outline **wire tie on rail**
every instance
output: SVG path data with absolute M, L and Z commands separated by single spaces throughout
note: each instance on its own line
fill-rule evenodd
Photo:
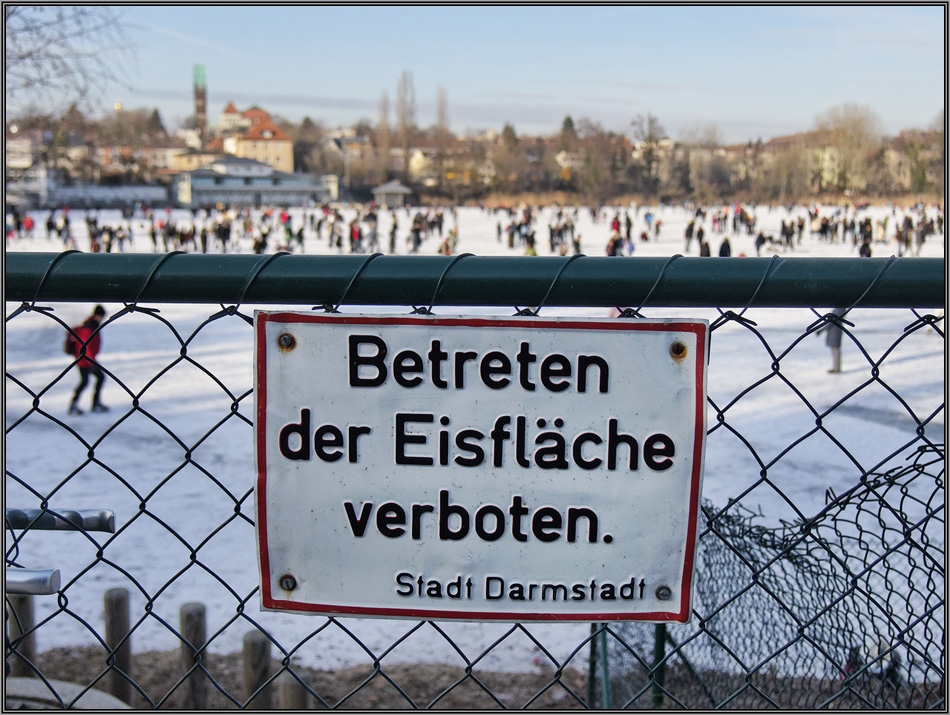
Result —
M 435 288 L 433 295 L 428 308 L 419 313 L 432 315 L 432 310 L 445 279 L 450 270 L 459 262 L 474 255 L 470 253 L 462 253 L 453 257 L 440 276 Z M 414 313 L 419 309 L 417 308 Z
M 770 259 L 765 272 L 745 307 L 738 313 L 731 310 L 724 310 L 717 308 L 721 316 L 715 320 L 710 327 L 711 330 L 716 328 L 728 321 L 733 320 L 738 322 L 743 325 L 755 327 L 758 324 L 749 319 L 743 317 L 745 312 L 750 308 L 762 287 L 771 273 L 779 256 L 777 254 L 773 254 Z
M 161 256 L 155 263 L 151 269 L 143 284 L 131 305 L 133 311 L 137 309 L 137 306 L 140 299 L 145 290 L 161 266 L 172 256 L 181 254 L 185 251 L 176 250 L 167 253 Z M 153 312 L 159 312 L 156 308 Z
M 883 275 L 898 258 L 892 254 L 858 299 L 845 310 L 845 315 L 857 306 L 861 302 Z
M 19 315 L 24 312 L 37 312 L 47 314 L 52 313 L 54 309 L 50 306 L 38 306 L 32 305 L 26 301 L 22 301 L 20 305 L 15 308 L 11 314 L 5 317 L 5 321 L 8 322 Z
M 643 319 L 644 317 L 640 311 L 646 306 L 650 298 L 663 279 L 669 267 L 674 261 L 683 257 L 682 254 L 674 254 L 668 258 L 653 285 L 641 302 L 639 307 L 635 309 L 629 307 L 622 310 L 618 307 L 619 314 L 618 317 L 627 318 L 636 318 Z
M 751 307 L 756 297 L 772 271 L 775 264 L 779 257 L 777 254 L 773 254 L 770 259 L 765 272 L 755 290 L 744 308 L 740 312 L 738 315 L 741 316 Z
M 235 307 L 240 306 L 244 301 L 247 292 L 262 270 L 272 261 L 283 255 L 291 255 L 286 251 L 279 251 L 258 261 L 253 271 L 248 278 L 243 287 L 241 294 L 235 304 Z
M 725 320 L 723 322 L 731 320 L 746 326 L 757 327 L 757 323 L 754 321 L 743 316 L 744 308 L 743 311 L 739 313 L 731 310 L 727 310 L 721 313 L 721 317 Z
M 836 325 L 840 328 L 845 327 L 855 327 L 855 324 L 849 320 L 845 319 L 844 314 L 840 315 L 832 312 L 824 316 L 827 322 L 830 322 Z
M 36 301 L 38 298 L 41 291 L 52 271 L 59 261 L 68 255 L 82 252 L 75 249 L 71 249 L 60 253 L 55 256 L 48 266 L 38 286 L 28 310 L 34 310 Z
M 859 304 L 896 260 L 897 256 L 891 255 L 884 265 L 858 298 L 847 308 L 840 315 L 836 313 L 830 313 L 820 316 L 818 320 L 806 328 L 806 332 L 809 332 L 820 324 L 832 323 L 840 329 L 842 329 L 846 326 L 851 328 L 855 325 L 844 317 Z
M 854 324 L 844 318 L 844 314 L 839 314 L 832 312 L 823 315 L 819 315 L 818 320 L 809 325 L 805 330 L 806 333 L 810 333 L 817 328 L 819 333 L 830 323 L 842 329 L 844 325 L 853 329 Z
M 565 261 L 562 264 L 549 285 L 547 291 L 538 306 L 533 310 L 525 309 L 517 313 L 520 315 L 530 315 L 537 316 L 540 311 L 544 306 L 546 302 L 565 269 L 575 260 L 586 255 L 579 253 L 573 255 Z
M 357 270 L 351 278 L 349 282 L 335 306 L 325 302 L 321 307 L 325 312 L 332 313 L 338 313 L 340 307 L 343 303 L 347 295 L 357 279 L 369 264 L 383 254 L 379 252 L 375 252 L 364 259 Z M 316 306 L 313 310 L 317 310 Z

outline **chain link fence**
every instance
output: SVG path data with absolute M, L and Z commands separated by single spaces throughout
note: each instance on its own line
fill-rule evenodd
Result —
M 28 679 L 57 708 L 81 704 L 104 690 L 119 698 L 99 707 L 204 708 L 857 708 L 945 709 L 944 285 L 942 260 L 638 259 L 533 259 L 235 256 L 12 254 L 8 256 L 5 360 L 7 698 Z M 290 305 L 323 310 L 499 315 L 542 311 L 547 314 L 706 318 L 711 322 L 706 460 L 691 622 L 684 624 L 441 623 L 294 616 L 260 611 L 254 536 L 252 308 Z M 77 361 L 60 350 L 65 334 L 98 302 L 106 304 L 101 358 L 109 413 L 67 415 Z M 841 329 L 845 369 L 829 375 L 828 327 Z

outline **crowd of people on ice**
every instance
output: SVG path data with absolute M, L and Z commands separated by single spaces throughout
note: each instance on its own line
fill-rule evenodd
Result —
M 84 221 L 89 252 L 120 252 L 133 250 L 133 234 L 147 233 L 154 252 L 182 251 L 187 252 L 304 252 L 306 241 L 327 241 L 327 247 L 339 253 L 419 253 L 423 244 L 437 236 L 439 254 L 454 255 L 459 242 L 458 207 L 415 207 L 409 204 L 393 210 L 373 204 L 326 204 L 308 207 L 215 207 L 173 212 L 170 207 L 122 209 L 120 221 L 102 221 L 98 210 L 59 208 L 50 211 L 22 212 L 14 206 L 6 216 L 6 243 L 33 237 L 45 229 L 45 238 L 61 240 L 64 250 L 79 249 L 74 221 Z M 944 233 L 944 210 L 942 206 L 891 207 L 890 212 L 873 219 L 864 213 L 868 206 L 787 206 L 779 231 L 772 235 L 759 227 L 757 212 L 777 208 L 749 206 L 736 203 L 707 207 L 681 203 L 677 208 L 686 213 L 683 254 L 714 255 L 714 243 L 718 244 L 717 256 L 732 256 L 732 242 L 742 234 L 753 237 L 756 256 L 768 252 L 793 252 L 806 238 L 829 244 L 847 244 L 860 255 L 871 256 L 872 244 L 894 243 L 897 255 L 918 255 L 929 236 Z M 668 207 L 534 206 L 479 205 L 480 210 L 494 216 L 498 243 L 530 255 L 538 255 L 539 242 L 546 237 L 539 225 L 546 222 L 547 252 L 552 255 L 578 254 L 620 256 L 634 256 L 638 242 L 659 241 L 664 222 L 659 213 Z M 600 236 L 584 245 L 578 226 L 582 210 L 586 212 Z

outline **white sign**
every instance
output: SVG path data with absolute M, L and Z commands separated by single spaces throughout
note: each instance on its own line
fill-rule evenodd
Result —
M 263 609 L 318 614 L 507 621 L 688 620 L 704 447 L 708 325 L 705 321 L 604 319 L 381 317 L 258 311 L 256 317 L 256 508 Z

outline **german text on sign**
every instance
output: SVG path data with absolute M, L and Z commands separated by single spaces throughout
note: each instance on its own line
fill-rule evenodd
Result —
M 479 620 L 688 620 L 705 431 L 705 371 L 708 325 L 703 321 L 349 316 L 260 311 L 256 315 L 256 505 L 263 608 L 321 614 Z

